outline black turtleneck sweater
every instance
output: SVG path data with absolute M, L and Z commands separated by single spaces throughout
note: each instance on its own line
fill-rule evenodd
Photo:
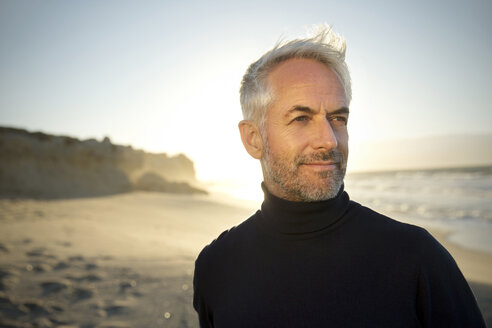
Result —
M 224 328 L 285 327 L 486 327 L 471 290 L 450 254 L 425 229 L 395 221 L 349 200 L 348 194 L 342 190 L 333 200 L 309 203 L 288 201 L 275 197 L 264 188 L 265 198 L 260 210 L 241 224 L 223 233 L 201 252 L 195 263 L 194 288 L 194 306 L 198 313 L 200 326 Z

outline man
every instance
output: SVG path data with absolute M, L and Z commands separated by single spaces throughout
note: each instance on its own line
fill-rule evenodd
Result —
M 260 160 L 264 178 L 262 186 L 265 196 L 261 209 L 243 223 L 223 233 L 200 253 L 196 261 L 194 281 L 194 306 L 198 313 L 201 327 L 483 327 L 484 323 L 472 293 L 450 254 L 422 228 L 395 221 L 349 200 L 343 185 L 348 153 L 348 139 L 347 126 L 351 96 L 350 78 L 345 60 L 345 42 L 329 29 L 323 29 L 313 38 L 293 41 L 275 47 L 250 66 L 243 79 L 240 92 L 244 120 L 238 124 L 244 146 L 251 156 Z

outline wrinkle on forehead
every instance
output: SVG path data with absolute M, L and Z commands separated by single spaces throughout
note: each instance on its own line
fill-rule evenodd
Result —
M 290 105 L 308 106 L 318 111 L 320 110 L 329 111 L 344 107 L 348 107 L 344 88 L 341 79 L 335 71 L 321 63 L 311 59 L 290 59 L 278 65 L 268 76 L 268 81 L 273 92 L 274 98 L 274 103 L 283 107 L 280 103 L 284 99 L 289 99 Z M 309 99 L 309 103 L 305 102 Z

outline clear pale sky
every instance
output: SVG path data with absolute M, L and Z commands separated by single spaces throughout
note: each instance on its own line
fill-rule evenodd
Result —
M 109 136 L 114 143 L 127 144 L 153 152 L 184 153 L 194 160 L 199 178 L 205 181 L 244 179 L 259 182 L 259 164 L 247 156 L 240 141 L 237 124 L 241 117 L 238 93 L 241 78 L 248 65 L 269 49 L 281 38 L 303 37 L 311 25 L 326 22 L 347 39 L 347 60 L 352 73 L 353 97 L 349 126 L 351 149 L 367 141 L 453 134 L 484 134 L 492 132 L 492 19 L 492 2 L 488 0 L 454 1 L 182 1 L 2 1 L 0 6 L 0 125 L 18 127 L 55 134 L 63 134 L 85 139 Z

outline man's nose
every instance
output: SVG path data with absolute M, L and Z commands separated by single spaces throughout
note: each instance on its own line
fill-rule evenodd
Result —
M 338 145 L 337 136 L 331 125 L 330 121 L 325 119 L 326 120 L 320 120 L 316 126 L 316 131 L 314 131 L 313 144 L 312 144 L 314 149 L 318 149 L 323 148 L 327 150 L 335 149 Z

